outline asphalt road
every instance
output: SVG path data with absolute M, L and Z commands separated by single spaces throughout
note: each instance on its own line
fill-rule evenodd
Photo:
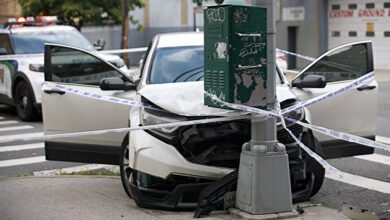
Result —
M 341 170 L 358 177 L 347 183 L 327 178 L 320 192 L 311 201 L 315 203 L 321 203 L 326 206 L 340 209 L 343 203 L 351 204 L 350 205 L 375 211 L 382 218 L 390 218 L 390 194 L 381 191 L 382 187 L 390 189 L 390 156 L 389 152 L 378 151 L 374 152 L 382 159 L 377 161 L 375 158 L 371 160 L 353 157 L 340 159 L 334 159 L 327 161 Z M 0 178 L 4 178 L 27 175 L 32 175 L 37 171 L 42 171 L 55 169 L 59 168 L 79 166 L 84 164 L 74 163 L 45 161 L 43 145 L 42 141 L 35 141 L 26 143 L 0 144 Z M 0 105 L 0 138 L 11 135 L 19 135 L 23 137 L 30 135 L 42 135 L 43 126 L 41 121 L 25 123 L 18 120 L 13 109 L 4 105 Z M 379 84 L 379 96 L 377 126 L 377 135 L 386 137 L 390 137 L 390 71 L 386 72 L 381 72 L 377 77 Z M 380 186 L 374 185 L 378 183 L 383 185 Z M 362 184 L 365 186 L 356 186 Z

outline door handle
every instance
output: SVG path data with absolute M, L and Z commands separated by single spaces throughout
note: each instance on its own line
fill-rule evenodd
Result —
M 376 86 L 362 86 L 357 88 L 358 91 L 371 90 L 376 88 Z
M 49 90 L 44 90 L 45 93 L 50 94 L 57 94 L 62 95 L 66 93 L 67 92 L 60 90 L 56 89 L 53 89 Z

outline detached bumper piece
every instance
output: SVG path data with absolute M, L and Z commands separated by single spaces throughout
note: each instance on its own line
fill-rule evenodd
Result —
M 216 181 L 209 185 L 201 191 L 196 209 L 194 214 L 194 218 L 198 218 L 209 215 L 210 212 L 214 210 L 221 209 L 224 207 L 224 198 L 225 194 L 232 191 L 236 191 L 237 187 L 238 175 L 238 170 L 236 170 L 223 177 L 222 179 Z

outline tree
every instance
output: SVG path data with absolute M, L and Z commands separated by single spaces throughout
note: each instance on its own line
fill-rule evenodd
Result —
M 57 15 L 60 23 L 77 27 L 79 29 L 84 25 L 88 24 L 93 25 L 116 24 L 120 24 L 122 20 L 121 5 L 123 0 L 90 0 L 86 1 L 74 0 L 17 0 L 23 10 L 22 12 L 24 16 L 51 15 Z M 143 7 L 143 0 L 129 0 L 129 8 L 133 9 L 136 7 Z
M 203 2 L 204 1 L 208 1 L 206 0 L 193 0 L 193 2 L 197 4 L 198 7 L 201 7 Z M 223 0 L 214 0 L 215 3 L 219 5 L 223 3 L 225 1 Z

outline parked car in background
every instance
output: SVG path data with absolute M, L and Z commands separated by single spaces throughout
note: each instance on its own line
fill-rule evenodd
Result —
M 134 81 L 115 66 L 98 57 L 95 53 L 80 48 L 58 45 L 48 45 L 45 54 L 45 84 L 42 88 L 43 117 L 44 131 L 46 135 L 126 127 L 142 126 L 230 115 L 237 115 L 242 113 L 230 110 L 208 107 L 203 104 L 203 66 L 204 60 L 203 33 L 173 33 L 157 35 L 150 43 L 140 68 L 140 80 Z M 244 120 L 197 125 L 133 131 L 127 133 L 110 133 L 94 136 L 54 139 L 45 142 L 46 160 L 56 160 L 82 162 L 116 164 L 120 166 L 122 183 L 126 192 L 141 207 L 165 209 L 184 209 L 195 208 L 200 191 L 210 184 L 237 169 L 242 145 L 250 139 L 250 120 Z M 372 47 L 370 42 L 358 42 L 341 46 L 326 53 L 308 66 L 290 84 L 278 67 L 275 71 L 277 82 L 277 95 L 283 109 L 304 100 L 309 99 L 341 87 L 350 81 L 373 71 Z M 359 88 L 349 91 L 341 95 L 306 108 L 302 108 L 290 113 L 289 117 L 299 120 L 370 138 L 375 135 L 377 84 L 374 80 Z M 277 139 L 286 146 L 290 164 L 291 185 L 294 201 L 303 201 L 315 195 L 321 187 L 324 177 L 324 168 L 315 160 L 308 156 L 278 122 Z M 341 141 L 335 141 L 306 129 L 294 123 L 287 123 L 288 128 L 310 148 L 318 154 L 326 158 L 332 158 L 373 153 L 372 148 Z M 78 95 L 59 88 L 68 88 L 127 99 L 138 100 L 154 108 L 131 107 L 115 102 L 109 102 Z M 310 77 L 311 84 L 302 85 Z M 323 80 L 327 80 L 325 88 Z
M 45 43 L 58 43 L 77 47 L 92 51 L 96 50 L 94 46 L 76 29 L 70 26 L 55 25 L 55 17 L 52 16 L 48 17 L 39 17 L 36 21 L 32 18 L 15 20 L 5 24 L 0 30 L 0 103 L 15 106 L 18 117 L 25 121 L 33 120 L 40 117 L 41 109 L 41 100 L 40 89 L 44 79 L 43 69 L 44 59 L 43 55 Z M 105 59 L 127 72 L 127 68 L 122 59 L 115 55 L 100 55 Z M 96 45 L 97 48 L 102 49 L 102 43 Z

